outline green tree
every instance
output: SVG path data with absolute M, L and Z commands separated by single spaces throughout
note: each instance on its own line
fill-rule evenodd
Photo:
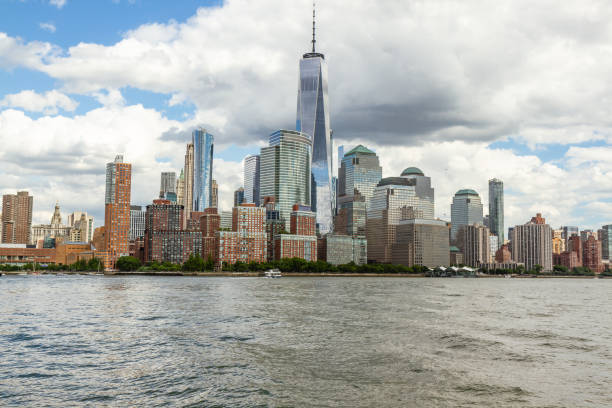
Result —
M 119 257 L 116 263 L 116 267 L 121 271 L 133 271 L 138 269 L 141 265 L 141 263 L 139 259 L 131 256 L 121 256 L 123 257 Z

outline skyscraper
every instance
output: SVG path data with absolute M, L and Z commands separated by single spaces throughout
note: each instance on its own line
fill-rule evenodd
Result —
M 212 190 L 211 203 L 210 207 L 217 208 L 218 206 L 218 185 L 216 180 L 214 178 L 212 181 Z
M 123 155 L 117 155 L 114 162 L 108 163 L 106 167 L 105 221 L 105 247 L 110 265 L 105 266 L 114 266 L 117 258 L 129 255 L 130 210 L 131 182 L 131 164 L 123 163 Z
M 413 167 L 409 167 L 402 172 L 400 177 L 389 177 L 381 179 L 374 191 L 367 212 L 366 230 L 367 240 L 368 260 L 378 263 L 392 263 L 392 252 L 397 240 L 397 233 L 398 227 L 403 220 L 410 220 L 403 224 L 417 224 L 430 225 L 433 229 L 446 228 L 445 223 L 441 221 L 433 222 L 434 212 L 434 190 L 431 186 L 431 177 L 426 177 L 420 169 Z M 413 239 L 414 235 L 406 235 L 405 240 Z M 411 261 L 403 258 L 397 261 L 403 263 Z M 405 249 L 397 248 L 396 255 Z M 448 248 L 448 238 L 446 239 L 446 247 Z M 422 232 L 426 235 L 430 232 Z M 414 257 L 409 259 L 414 261 Z M 404 227 L 409 229 L 413 227 Z M 446 253 L 448 257 L 448 249 Z
M 453 198 L 453 202 L 451 205 L 451 241 L 455 241 L 458 230 L 461 225 L 475 225 L 473 224 L 483 225 L 483 206 L 480 198 L 477 192 L 471 189 L 463 189 L 458 191 Z
M 461 225 L 457 233 L 456 242 L 463 255 L 464 263 L 469 266 L 478 267 L 482 264 L 490 262 L 490 251 L 491 249 L 490 244 L 489 229 L 483 225 L 475 225 Z
M 166 197 L 166 193 L 176 193 L 176 172 L 162 172 L 161 175 L 160 192 L 160 196 Z
M 245 158 L 244 165 L 244 203 L 253 203 L 257 206 L 260 206 L 260 199 L 259 195 L 260 185 L 260 155 L 250 155 Z
M 140 206 L 136 206 L 130 205 L 130 228 L 129 239 L 134 240 L 141 237 L 144 237 L 145 227 L 145 217 L 146 211 Z
M 313 27 L 312 52 L 304 54 L 299 65 L 300 75 L 298 87 L 296 130 L 308 135 L 312 144 L 312 157 L 311 170 L 312 174 L 311 193 L 311 208 L 317 215 L 317 224 L 319 232 L 323 234 L 331 231 L 333 226 L 332 213 L 333 206 L 332 201 L 334 195 L 332 191 L 332 149 L 328 94 L 328 70 L 324 55 L 315 51 L 315 24 L 314 19 L 315 13 L 313 8 Z
M 179 176 L 176 181 L 177 204 L 182 205 L 184 205 L 185 185 L 184 169 L 181 169 L 181 172 Z
M 500 180 L 495 178 L 488 181 L 489 190 L 489 223 L 490 232 L 498 237 L 498 247 L 504 244 L 504 203 L 503 182 Z
M 245 192 L 243 187 L 241 187 L 234 191 L 234 207 L 238 207 L 239 206 L 243 203 L 245 202 Z
M 365 199 L 367 206 L 373 194 L 375 188 L 382 177 L 382 168 L 380 165 L 378 156 L 372 151 L 362 145 L 358 145 L 344 155 L 341 161 L 338 178 L 338 200 L 346 199 L 353 196 L 357 193 L 361 194 Z
M 185 161 L 184 170 L 184 187 L 183 203 L 184 207 L 184 217 L 183 226 L 186 227 L 186 221 L 190 216 L 193 209 L 194 178 L 194 143 L 188 143 L 186 147 Z
M 602 259 L 609 260 L 612 254 L 612 225 L 603 225 L 602 228 L 602 236 L 601 240 L 602 244 Z
M 261 149 L 260 160 L 261 171 L 260 188 L 260 197 L 270 196 L 275 198 L 275 205 L 287 229 L 289 229 L 290 215 L 294 204 L 311 205 L 311 174 L 310 170 L 311 142 L 307 135 L 300 132 L 287 130 L 280 130 L 271 134 L 269 140 L 270 146 Z
M 192 142 L 194 147 L 193 188 L 193 206 L 192 211 L 204 212 L 204 209 L 212 206 L 212 185 L 213 157 L 214 137 L 201 127 L 193 131 L 192 138 Z
M 2 210 L 2 243 L 15 244 L 30 244 L 30 237 L 32 220 L 33 198 L 27 191 L 20 191 L 15 195 L 9 194 L 3 195 Z
M 541 217 L 541 214 L 537 214 L 531 221 L 523 225 L 518 225 L 514 227 L 512 234 L 512 257 L 514 261 L 524 263 L 526 269 L 531 270 L 537 265 L 542 266 L 542 271 L 547 272 L 552 271 L 552 228 L 547 224 L 545 224 L 545 219 Z

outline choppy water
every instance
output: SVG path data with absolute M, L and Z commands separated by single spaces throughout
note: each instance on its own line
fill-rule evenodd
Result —
M 612 407 L 612 280 L 337 278 L 215 278 L 58 276 L 0 277 L 0 406 L 186 406 L 249 407 L 253 406 L 382 407 L 405 406 L 430 407 L 483 406 L 510 407 Z

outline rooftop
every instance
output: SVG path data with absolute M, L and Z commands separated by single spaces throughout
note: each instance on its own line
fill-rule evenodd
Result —
M 371 150 L 360 144 L 349 151 L 350 152 L 345 153 L 345 156 L 358 153 L 362 154 L 375 155 L 375 154 L 376 153 Z
M 471 189 L 462 189 L 458 191 L 457 191 L 455 195 L 474 195 L 478 196 L 478 194 L 475 190 Z
M 411 175 L 424 176 L 424 174 L 419 168 L 415 167 L 409 167 L 402 171 L 401 176 L 407 176 Z
M 382 179 L 381 179 L 377 186 L 395 185 L 399 185 L 414 186 L 415 184 L 415 180 L 413 179 L 408 179 L 401 177 L 387 177 Z

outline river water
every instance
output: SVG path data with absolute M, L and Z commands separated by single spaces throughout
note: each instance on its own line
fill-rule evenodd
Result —
M 612 280 L 531 279 L 263 278 L 132 277 L 76 276 L 5 276 L 0 278 L 0 406 L 127 406 L 254 407 L 259 406 L 332 407 L 597 407 L 612 406 Z

